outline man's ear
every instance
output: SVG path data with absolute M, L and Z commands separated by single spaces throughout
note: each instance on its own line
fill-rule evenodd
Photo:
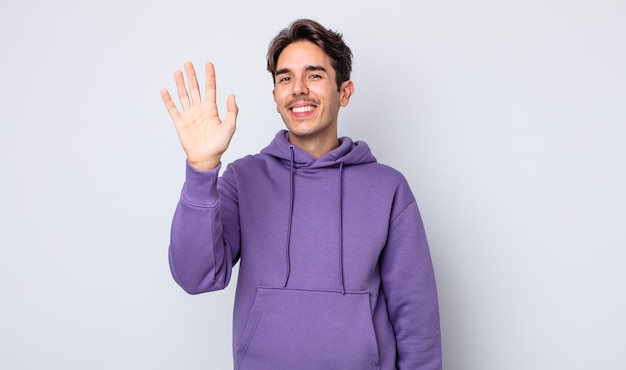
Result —
M 342 83 L 339 91 L 340 95 L 340 105 L 343 107 L 347 106 L 351 97 L 354 93 L 354 85 L 352 81 L 351 80 L 347 80 Z
M 273 89 L 272 92 L 273 98 L 276 103 L 275 89 Z M 276 107 L 276 111 L 280 113 L 279 109 L 278 108 L 278 104 Z

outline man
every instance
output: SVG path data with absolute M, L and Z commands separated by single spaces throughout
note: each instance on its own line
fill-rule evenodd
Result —
M 437 297 L 434 274 L 423 226 L 415 200 L 405 178 L 396 170 L 378 163 L 366 143 L 338 137 L 337 122 L 340 108 L 347 106 L 355 88 L 350 78 L 352 53 L 340 35 L 313 21 L 304 19 L 295 22 L 279 33 L 271 43 L 267 57 L 268 69 L 274 80 L 273 98 L 287 129 L 279 132 L 271 143 L 258 154 L 237 160 L 219 177 L 221 156 L 226 150 L 233 135 L 238 110 L 234 96 L 228 96 L 225 120 L 219 118 L 215 101 L 215 75 L 212 63 L 206 65 L 206 96 L 202 101 L 194 67 L 189 63 L 184 64 L 189 86 L 188 92 L 181 71 L 176 72 L 175 80 L 182 107 L 180 113 L 167 90 L 162 90 L 162 98 L 173 120 L 181 143 L 187 155 L 186 179 L 172 225 L 170 250 L 170 265 L 174 279 L 189 293 L 193 294 L 225 288 L 229 282 L 234 263 L 240 263 L 234 310 L 233 343 L 235 369 L 245 370 L 358 369 L 441 369 L 441 346 Z

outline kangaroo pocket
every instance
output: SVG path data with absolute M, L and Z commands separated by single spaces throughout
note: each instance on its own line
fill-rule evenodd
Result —
M 237 348 L 236 357 L 236 368 L 240 370 L 270 370 L 357 369 L 378 369 L 378 352 L 370 308 L 369 293 L 347 293 L 288 289 L 258 288 L 255 300 Z

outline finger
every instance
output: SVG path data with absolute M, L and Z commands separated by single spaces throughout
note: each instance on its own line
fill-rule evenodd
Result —
M 213 63 L 209 62 L 205 65 L 206 82 L 205 89 L 205 97 L 207 102 L 211 103 L 216 107 L 216 84 L 215 71 Z
M 172 118 L 172 119 L 176 120 L 180 115 L 179 111 L 174 103 L 168 90 L 162 88 L 161 93 L 161 97 L 164 104 L 168 112 Z
M 197 104 L 201 102 L 201 97 L 199 89 L 199 85 L 197 79 L 197 78 L 193 64 L 191 62 L 187 62 L 183 65 L 187 76 L 187 80 L 189 85 L 189 92 L 191 96 L 191 100 L 192 104 Z
M 183 75 L 181 71 L 177 70 L 174 75 L 175 81 L 176 86 L 178 94 L 183 110 L 183 111 L 187 110 L 190 106 L 190 102 L 185 83 Z
M 224 122 L 230 125 L 236 126 L 236 121 L 238 114 L 238 107 L 236 103 L 236 100 L 234 95 L 229 95 L 227 101 L 227 111 L 226 116 Z

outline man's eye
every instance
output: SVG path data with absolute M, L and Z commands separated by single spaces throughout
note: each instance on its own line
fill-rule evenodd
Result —
M 288 82 L 291 78 L 287 76 L 281 78 L 280 77 L 279 82 Z
M 313 79 L 317 79 L 322 78 L 322 76 L 318 74 L 314 74 L 310 75 L 310 78 Z

